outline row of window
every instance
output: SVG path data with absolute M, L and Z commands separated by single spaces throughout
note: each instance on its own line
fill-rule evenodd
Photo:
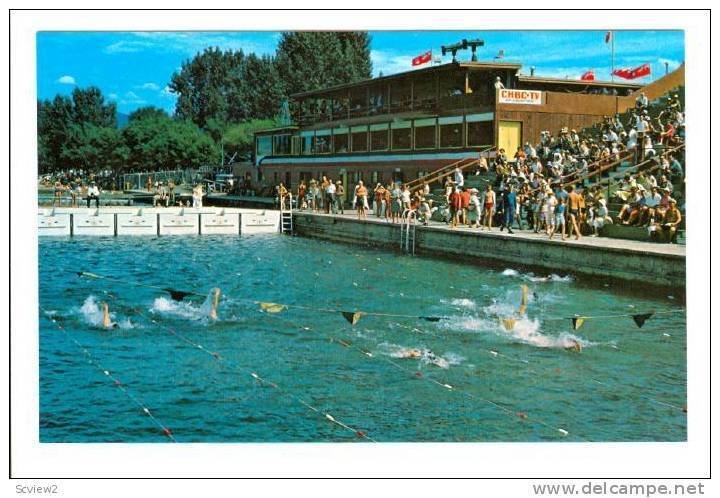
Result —
M 284 134 L 260 136 L 256 138 L 256 153 L 258 157 L 273 155 L 307 155 L 336 153 L 417 150 L 426 150 L 440 148 L 457 148 L 488 145 L 493 142 L 493 120 L 465 120 L 461 117 L 456 118 L 435 118 L 415 120 L 410 122 L 387 123 L 303 132 L 298 135 Z

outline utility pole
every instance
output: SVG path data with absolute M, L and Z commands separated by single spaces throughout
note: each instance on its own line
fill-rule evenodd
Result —
M 614 42 L 615 38 L 614 33 L 613 31 L 610 31 L 611 45 L 611 81 L 615 82 L 614 81 Z

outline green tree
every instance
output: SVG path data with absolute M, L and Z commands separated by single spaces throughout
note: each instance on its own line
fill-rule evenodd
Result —
M 148 118 L 149 117 L 169 117 L 166 111 L 162 109 L 152 106 L 148 106 L 139 108 L 132 112 L 128 117 L 128 122 L 130 121 Z
M 41 173 L 45 173 L 62 169 L 62 161 L 61 157 L 63 145 L 67 139 L 69 128 L 73 122 L 73 104 L 69 98 L 58 95 L 51 101 L 38 101 L 37 111 L 38 135 L 38 168 Z
M 249 158 L 254 149 L 254 132 L 265 129 L 272 128 L 277 125 L 276 121 L 269 119 L 253 120 L 237 124 L 230 125 L 225 131 L 222 138 L 225 152 L 226 155 L 236 155 L 237 158 Z
M 92 86 L 85 89 L 75 88 L 72 93 L 73 109 L 73 122 L 77 124 L 90 123 L 102 127 L 116 127 L 116 104 L 113 102 L 106 103 L 100 89 Z
M 145 117 L 131 120 L 122 131 L 124 142 L 128 149 L 127 165 L 129 169 L 142 171 L 149 170 L 186 168 L 195 168 L 210 164 L 215 164 L 219 161 L 220 153 L 217 146 L 209 135 L 200 130 L 197 125 L 189 121 L 172 119 L 165 115 L 149 115 Z
M 279 43 L 275 60 L 277 70 L 285 86 L 286 96 L 299 92 L 315 90 L 334 85 L 356 82 L 371 77 L 372 67 L 370 56 L 370 36 L 365 32 L 283 32 Z

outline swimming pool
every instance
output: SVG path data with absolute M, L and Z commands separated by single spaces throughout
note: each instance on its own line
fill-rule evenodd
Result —
M 235 237 L 211 236 L 198 237 L 57 238 L 40 240 L 40 442 L 170 442 L 160 427 L 167 427 L 177 442 L 520 441 L 683 441 L 687 439 L 685 313 L 655 314 L 639 329 L 629 315 L 645 311 L 679 310 L 682 304 L 674 295 L 651 298 L 625 294 L 613 284 L 590 287 L 567 275 L 535 275 L 516 268 L 497 269 L 415 257 L 359 247 L 277 235 Z M 132 284 L 142 283 L 208 294 L 215 285 L 222 289 L 218 321 L 206 319 L 208 305 L 198 296 L 177 303 L 166 292 Z M 528 312 L 508 331 L 500 321 L 517 310 L 523 283 L 529 287 Z M 101 301 L 107 301 L 118 327 L 109 331 L 99 327 Z M 124 279 L 127 284 L 76 276 L 78 270 Z M 574 315 L 611 317 L 589 319 L 575 331 L 569 317 Z M 352 326 L 339 311 L 368 311 Z M 256 301 L 300 306 L 262 308 Z M 411 349 L 420 351 L 420 358 L 404 358 Z M 583 346 L 580 352 L 565 349 L 577 342 Z

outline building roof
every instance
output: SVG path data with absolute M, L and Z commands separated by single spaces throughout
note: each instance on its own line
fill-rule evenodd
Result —
M 593 81 L 575 79 L 557 78 L 537 76 L 518 75 L 518 81 L 521 83 L 525 82 L 529 83 L 552 84 L 571 84 L 585 86 L 598 86 L 624 88 L 637 89 L 643 87 L 643 84 L 608 81 L 592 80 Z
M 322 95 L 345 89 L 366 85 L 378 82 L 400 79 L 413 75 L 444 71 L 450 69 L 467 68 L 479 70 L 518 70 L 523 66 L 519 63 L 499 62 L 477 61 L 461 61 L 426 67 L 426 68 L 405 71 L 400 73 L 362 80 L 354 83 L 344 84 L 328 87 L 318 90 L 301 92 L 290 95 L 294 99 L 307 97 L 315 95 Z

